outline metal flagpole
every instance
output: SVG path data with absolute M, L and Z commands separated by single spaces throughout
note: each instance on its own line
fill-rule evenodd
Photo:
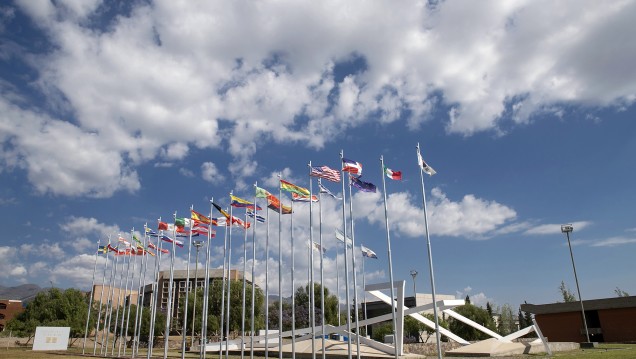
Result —
M 310 243 L 309 249 L 310 253 L 310 318 L 312 329 L 312 358 L 315 359 L 316 357 L 315 339 L 316 333 L 315 322 L 315 318 L 314 275 L 314 271 L 313 242 L 313 198 L 312 200 L 313 193 L 313 189 L 312 187 L 313 181 L 310 175 L 309 178 L 309 186 L 310 194 L 309 198 L 310 206 L 310 237 L 309 235 Z M 308 164 L 309 174 L 311 173 L 311 160 Z
M 176 219 L 177 213 L 176 210 L 173 215 L 173 230 L 172 247 L 172 251 L 170 269 L 170 273 L 168 289 L 168 305 L 166 313 L 166 327 L 164 333 L 165 342 L 164 343 L 164 359 L 166 359 L 168 354 L 169 344 L 169 337 L 171 326 L 171 321 L 173 313 L 173 303 L 174 295 L 173 291 L 174 281 L 174 264 L 176 253 L 176 227 L 174 227 L 174 223 Z
M 322 359 L 326 358 L 325 330 L 325 310 L 324 306 L 325 300 L 324 273 L 324 268 L 323 263 L 324 257 L 322 235 L 322 198 L 321 193 L 323 192 L 319 190 L 319 228 L 320 258 L 320 272 L 321 294 L 321 327 L 322 355 Z M 317 179 L 320 187 L 321 182 L 321 178 Z
M 294 274 L 295 268 L 295 255 L 294 250 L 293 227 L 293 201 L 291 201 L 290 227 L 291 254 L 291 303 L 292 310 L 291 317 L 291 328 L 292 350 L 292 359 L 295 359 L 295 346 L 296 342 L 295 337 L 295 278 Z M 282 193 L 281 195 L 281 212 L 282 210 Z
M 268 208 L 265 208 L 266 220 L 266 241 L 265 250 L 266 254 L 265 269 L 265 359 L 269 358 L 269 322 L 269 212 Z M 266 201 L 270 201 L 267 198 Z
M 420 161 L 421 156 L 419 142 L 417 145 L 417 153 L 420 171 L 422 194 L 423 202 L 424 218 L 426 233 L 427 250 L 428 256 L 430 280 L 431 284 L 435 325 L 436 341 L 438 352 L 438 358 L 441 359 L 442 355 L 439 326 L 438 313 L 436 301 L 436 296 L 433 267 L 431 245 L 428 224 L 427 214 L 426 197 L 423 172 L 423 165 Z
M 207 350 L 207 324 L 208 318 L 209 288 L 209 279 L 210 255 L 212 232 L 213 196 L 210 200 L 210 210 L 209 214 L 210 222 L 208 233 L 208 239 L 206 247 L 206 260 L 205 271 L 204 290 L 202 314 L 202 320 L 200 340 L 200 357 L 204 359 L 206 358 Z
M 247 251 L 246 244 L 247 246 L 247 232 L 248 232 L 246 227 L 248 222 L 247 207 L 245 213 L 245 223 L 243 227 L 244 232 L 243 253 L 243 274 L 242 303 L 241 326 L 241 359 L 245 358 L 244 357 L 245 333 L 246 305 L 246 275 L 247 265 L 246 261 Z
M 128 295 L 128 306 L 125 324 L 124 326 L 125 330 L 121 332 L 124 334 L 124 339 L 123 355 L 126 356 L 126 349 L 129 329 L 130 319 L 130 314 L 132 302 L 132 290 L 134 283 L 134 279 L 136 272 L 136 265 L 138 261 L 137 258 L 138 258 L 136 248 L 135 248 L 130 252 L 135 254 L 134 261 L 131 256 L 131 260 L 133 261 L 133 270 L 132 268 L 133 273 L 131 278 L 130 291 L 130 295 L 127 290 L 126 294 Z M 134 227 L 133 229 L 130 233 L 134 232 Z M 122 324 L 124 323 L 122 320 Z M 137 293 L 138 296 L 138 290 Z M 132 235 L 131 238 L 132 240 Z
M 93 299 L 95 275 L 97 263 L 97 261 L 99 253 L 99 248 L 100 240 L 98 240 L 97 243 L 97 250 L 95 254 L 95 257 L 93 273 L 91 284 L 91 289 L 88 309 L 85 329 L 85 333 L 82 350 L 82 355 L 86 354 L 85 353 L 85 350 L 86 342 L 88 334 L 88 330 L 89 322 L 91 311 Z
M 357 354 L 357 358 L 360 359 L 360 344 L 359 335 L 360 337 L 359 323 L 358 306 L 359 306 L 357 281 L 356 260 L 354 220 L 353 215 L 353 198 L 351 182 L 351 175 L 349 175 L 349 189 L 350 199 L 349 203 L 350 213 L 351 229 L 352 249 L 351 253 L 352 261 L 353 285 L 354 289 L 354 312 L 355 326 L 357 338 L 356 343 Z
M 93 355 L 96 355 L 97 343 L 97 338 L 99 331 L 99 324 L 101 320 L 103 300 L 105 281 L 105 275 L 107 271 L 108 265 L 108 255 L 110 251 L 107 245 L 106 252 L 106 259 L 103 271 L 102 283 L 101 288 L 100 299 L 98 313 L 98 317 L 96 323 L 95 329 L 94 342 Z M 110 244 L 110 234 L 109 236 L 108 244 Z
M 252 256 L 251 279 L 252 283 L 251 286 L 252 290 L 251 307 L 251 327 L 250 334 L 251 332 L 250 341 L 250 359 L 254 359 L 254 342 L 255 320 L 255 274 L 256 252 L 255 238 L 256 236 L 256 224 L 258 221 L 257 217 L 256 204 L 256 192 L 255 190 L 253 205 L 254 221 L 253 220 L 252 243 L 253 251 Z M 254 189 L 256 190 L 257 182 L 254 183 Z
M 118 264 L 119 260 L 119 256 L 115 253 L 115 261 L 113 266 L 111 269 L 111 274 L 109 280 L 108 309 L 107 307 L 104 320 L 104 332 L 102 338 L 102 347 L 100 350 L 100 355 L 103 351 L 104 355 L 107 355 L 108 350 L 108 346 L 110 326 L 112 315 L 112 308 L 114 296 L 114 286 L 116 281 Z
M 190 227 L 188 245 L 188 254 L 186 275 L 185 299 L 182 332 L 181 359 L 185 359 L 186 343 L 186 333 L 188 314 L 188 308 L 190 276 L 191 246 L 192 248 L 192 226 L 190 218 Z M 193 205 L 191 205 L 190 210 L 193 211 Z M 194 336 L 194 333 L 191 334 Z
M 344 235 L 344 248 L 345 256 L 344 254 L 345 274 L 346 298 L 347 314 L 346 318 L 347 332 L 347 337 L 348 359 L 352 359 L 351 336 L 351 319 L 350 312 L 351 308 L 350 304 L 349 281 L 349 276 L 347 255 L 348 251 L 347 246 L 346 213 L 346 195 L 344 179 L 342 177 L 343 204 L 342 211 L 343 237 Z M 341 163 L 342 167 L 342 160 L 344 155 L 342 149 L 340 153 Z
M 367 319 L 367 310 L 366 306 L 367 302 L 366 297 L 366 281 L 365 262 L 365 258 L 364 253 L 361 258 L 362 267 L 363 281 L 363 302 L 364 300 L 363 307 L 363 314 L 364 314 L 362 319 L 365 320 Z M 365 323 L 364 327 L 364 331 L 365 335 L 366 336 L 368 332 L 367 324 Z M 361 249 L 362 251 L 363 241 L 361 241 Z
M 197 289 L 198 275 L 198 266 L 199 254 L 200 246 L 202 245 L 202 241 L 197 241 L 195 244 L 196 249 L 195 268 L 194 289 L 193 312 L 192 320 L 191 341 L 191 347 L 194 347 L 195 333 L 196 306 L 197 298 L 198 294 L 197 293 L 198 287 Z M 208 233 L 211 229 L 209 223 L 208 228 Z
M 229 276 L 227 274 L 227 263 L 228 255 L 227 257 L 228 241 L 228 227 L 227 220 L 231 221 L 231 219 L 226 219 L 226 222 L 224 228 L 224 239 L 223 262 L 222 287 L 221 308 L 220 328 L 219 343 L 219 358 L 222 358 L 223 352 L 222 342 L 227 339 L 224 334 L 225 322 L 225 305 L 226 281 Z
M 147 251 L 148 245 L 148 236 L 146 232 L 147 222 L 144 226 L 144 235 L 142 263 L 141 265 L 142 269 L 141 270 L 142 272 L 139 278 L 138 289 L 139 287 L 141 291 L 141 295 L 138 295 L 137 307 L 135 320 L 132 358 L 134 358 L 138 351 L 142 320 L 141 320 L 143 313 L 143 304 L 145 296 L 145 282 L 149 252 Z
M 159 289 L 160 263 L 162 258 L 163 242 L 160 238 L 161 231 L 157 233 L 157 247 L 159 248 L 157 258 L 155 262 L 155 269 L 151 302 L 151 314 L 148 343 L 147 359 L 150 359 L 153 351 L 155 327 L 156 313 L 159 305 L 158 300 L 160 287 Z M 157 222 L 161 222 L 161 218 L 159 218 Z
M 395 359 L 398 359 L 401 352 L 401 348 L 398 348 L 398 341 L 396 337 L 396 317 L 395 308 L 393 304 L 395 297 L 394 281 L 393 272 L 392 261 L 391 246 L 387 204 L 386 184 L 384 172 L 384 167 L 383 156 L 380 157 L 382 175 L 381 173 L 383 188 L 384 209 L 385 215 L 385 221 L 387 244 L 388 258 L 389 274 L 390 278 L 391 308 L 393 329 L 393 333 L 395 352 Z
M 230 321 L 230 316 L 231 282 L 232 282 L 231 275 L 231 262 L 232 240 L 233 216 L 233 211 L 230 205 L 230 216 L 229 220 L 230 222 L 228 240 L 228 253 L 227 260 L 228 264 L 227 268 L 228 270 L 227 293 L 226 321 L 226 340 L 225 355 L 226 359 L 229 359 L 229 343 Z M 230 195 L 234 194 L 231 190 Z
M 279 318 L 278 335 L 279 339 L 278 343 L 279 359 L 283 358 L 282 348 L 283 342 L 282 340 L 283 324 L 282 318 L 283 314 L 283 308 L 282 303 L 283 299 L 282 294 L 282 233 L 282 220 L 281 222 L 283 208 L 282 199 L 282 188 L 280 184 L 281 174 L 280 171 L 278 175 L 279 181 L 279 189 L 278 230 L 278 260 L 279 282 L 278 284 L 279 288 L 279 312 L 278 314 Z
M 130 277 L 130 268 L 131 262 L 135 263 L 133 259 L 133 249 L 131 243 L 130 250 L 127 254 L 128 258 L 128 263 L 127 267 L 125 284 L 125 288 L 122 301 L 123 301 L 120 329 L 119 341 L 118 348 L 118 356 L 120 356 L 121 349 L 123 341 L 124 343 L 127 339 L 127 334 L 124 330 L 125 326 L 125 316 L 127 309 L 126 303 L 126 299 L 128 295 L 129 289 L 128 285 Z
M 340 284 L 339 280 L 340 276 L 339 263 L 339 258 L 338 260 L 339 255 L 339 251 L 337 245 L 336 248 L 336 265 L 337 279 L 336 277 L 337 283 L 337 291 L 338 305 L 337 312 L 338 326 L 342 326 L 341 322 L 340 297 L 341 299 L 340 290 Z
M 124 273 L 124 268 L 127 257 L 130 264 L 129 256 L 125 254 L 125 256 L 123 259 L 118 289 L 117 302 L 117 308 L 115 316 L 116 320 L 113 332 L 114 336 L 113 341 L 113 346 L 110 354 L 114 354 L 114 350 L 118 339 L 117 335 L 118 331 L 119 315 L 119 311 L 123 300 L 122 296 L 123 294 L 121 289 L 122 289 L 123 280 L 125 276 Z M 121 336 L 121 332 L 119 335 Z

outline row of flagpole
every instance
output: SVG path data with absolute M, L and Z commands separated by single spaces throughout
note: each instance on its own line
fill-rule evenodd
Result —
M 314 264 L 313 251 L 315 243 L 313 239 L 313 182 L 310 177 L 317 177 L 320 189 L 318 198 L 320 223 L 320 237 L 319 250 L 321 255 L 320 264 L 322 294 L 320 306 L 322 315 L 321 321 L 322 353 L 324 359 L 325 351 L 325 322 L 324 307 L 325 293 L 323 284 L 324 274 L 323 264 L 322 221 L 322 193 L 328 193 L 337 198 L 323 187 L 320 181 L 322 178 L 336 182 L 342 181 L 342 239 L 344 251 L 345 289 L 345 297 L 347 308 L 346 324 L 348 357 L 352 358 L 352 350 L 351 305 L 349 283 L 349 272 L 353 277 L 353 291 L 355 330 L 356 335 L 361 335 L 359 325 L 358 310 L 359 306 L 355 250 L 349 257 L 348 247 L 355 248 L 355 233 L 352 186 L 370 192 L 371 185 L 375 193 L 375 186 L 369 183 L 363 182 L 354 174 L 361 174 L 362 167 L 359 163 L 345 159 L 342 150 L 340 156 L 343 165 L 342 172 L 349 172 L 349 222 L 347 222 L 346 207 L 346 195 L 344 178 L 337 181 L 327 176 L 316 175 L 309 162 L 310 173 L 309 190 L 299 187 L 280 179 L 278 206 L 279 253 L 278 257 L 279 273 L 279 318 L 278 329 L 279 349 L 283 346 L 282 307 L 282 225 L 281 216 L 285 211 L 285 207 L 281 202 L 283 189 L 293 193 L 308 194 L 310 206 L 309 210 L 310 218 L 309 253 L 308 292 L 310 313 L 309 318 L 312 336 L 312 357 L 315 358 L 316 347 L 315 342 L 316 329 L 314 281 L 313 268 Z M 121 288 L 125 277 L 125 291 L 118 290 L 115 317 L 115 325 L 113 329 L 113 346 L 110 354 L 113 355 L 119 325 L 119 335 L 124 338 L 119 340 L 118 357 L 122 346 L 128 337 L 132 300 L 128 301 L 127 315 L 125 304 L 122 309 L 121 322 L 119 312 L 121 304 L 133 289 L 137 260 L 133 260 L 129 253 L 121 253 L 118 248 L 112 248 L 109 238 L 108 250 L 116 253 L 111 270 L 109 290 L 102 330 L 99 330 L 102 312 L 105 279 L 109 262 L 107 257 L 104 265 L 98 317 L 95 329 L 94 355 L 96 352 L 98 332 L 102 335 L 102 347 L 99 354 L 108 355 L 109 328 L 112 320 L 115 283 L 117 277 L 119 257 L 123 255 L 119 277 L 119 288 Z M 225 212 L 211 200 L 212 205 L 218 209 L 226 218 L 226 229 L 224 233 L 224 261 L 223 265 L 220 334 L 225 329 L 225 355 L 229 359 L 229 349 L 230 319 L 232 228 L 234 224 L 233 208 L 234 204 L 229 207 L 230 213 Z M 254 202 L 242 207 L 246 207 L 243 248 L 243 279 L 241 341 L 241 358 L 244 356 L 245 339 L 247 251 L 247 230 L 249 226 L 247 208 L 253 208 L 254 222 L 252 244 L 253 248 L 252 261 L 252 276 L 251 345 L 254 349 L 254 307 L 255 299 L 254 268 L 256 260 L 256 246 L 257 198 L 268 198 L 268 208 L 272 204 L 269 191 L 265 197 L 255 183 Z M 144 235 L 144 243 L 139 245 L 142 249 L 141 272 L 137 279 L 137 288 L 142 288 L 142 294 L 137 296 L 137 304 L 132 339 L 132 357 L 138 352 L 139 339 L 143 314 L 143 303 L 147 259 L 149 238 L 154 233 L 146 228 Z M 210 207 L 210 217 L 206 218 L 208 226 L 207 234 L 203 308 L 201 328 L 201 358 L 206 356 L 207 323 L 209 300 L 209 282 L 210 252 L 212 233 L 212 206 Z M 164 335 L 164 358 L 167 358 L 169 334 L 172 328 L 171 322 L 175 308 L 174 296 L 180 291 L 174 287 L 174 266 L 177 238 L 177 226 L 172 226 L 173 237 L 170 265 L 170 274 L 167 291 L 166 324 Z M 432 258 L 427 214 L 423 172 L 431 175 L 436 172 L 422 160 L 418 143 L 417 150 L 418 162 L 421 178 L 425 229 L 433 302 L 436 302 Z M 157 302 L 159 295 L 159 273 L 162 249 L 163 230 L 156 234 L 159 243 L 158 257 L 155 263 L 154 280 L 152 284 L 151 313 L 148 359 L 152 352 L 156 311 L 159 306 Z M 188 239 L 188 263 L 186 272 L 185 305 L 183 313 L 181 353 L 184 359 L 186 347 L 186 333 L 188 314 L 188 305 L 192 238 L 194 219 L 188 220 L 190 228 Z M 292 357 L 295 358 L 295 289 L 294 266 L 295 262 L 293 228 L 293 198 L 289 214 L 290 214 L 292 310 Z M 384 166 L 384 159 L 380 156 L 382 175 L 389 274 L 391 283 L 393 283 L 393 277 L 386 190 L 384 175 L 400 173 L 389 170 Z M 265 321 L 266 334 L 269 330 L 269 282 L 268 273 L 269 251 L 269 221 L 266 217 L 267 228 L 266 233 L 266 273 L 265 294 L 266 298 Z M 439 357 L 441 358 L 439 327 L 436 306 L 433 306 L 436 329 L 436 335 Z M 360 358 L 360 340 L 356 340 L 356 354 Z M 269 334 L 265 339 L 265 356 L 268 357 L 268 344 Z M 392 309 L 392 316 L 394 335 L 396 322 L 395 311 Z M 337 278 L 338 303 L 340 301 L 339 272 Z M 362 261 L 363 287 L 367 285 Z M 98 261 L 96 257 L 93 273 L 93 285 Z M 84 351 L 88 330 L 88 317 L 84 342 Z M 92 306 L 93 288 L 89 305 L 89 315 Z M 391 297 L 395 298 L 393 285 L 391 285 Z M 130 276 L 131 261 L 133 266 L 133 277 Z M 221 337 L 219 351 L 221 353 L 223 339 Z M 365 298 L 364 316 L 366 320 L 366 300 Z M 130 236 L 137 241 L 133 230 Z M 196 335 L 192 324 L 192 336 Z M 282 350 L 279 350 L 279 358 L 282 358 Z M 102 251 L 103 246 L 98 245 L 98 250 Z M 340 325 L 340 318 L 338 309 L 338 325 Z M 346 236 L 349 228 L 351 236 Z M 124 345 L 124 356 L 126 353 L 126 345 Z M 173 215 L 176 223 L 176 211 Z M 349 262 L 353 268 L 349 271 Z M 123 267 L 127 266 L 125 275 Z M 190 209 L 194 214 L 193 205 Z M 225 318 L 225 328 L 222 325 Z M 253 359 L 253 349 L 250 355 Z M 396 359 L 399 354 L 396 349 Z M 227 284 L 227 298 L 225 293 Z M 234 197 L 231 191 L 229 196 Z M 366 247 L 360 246 L 363 251 Z

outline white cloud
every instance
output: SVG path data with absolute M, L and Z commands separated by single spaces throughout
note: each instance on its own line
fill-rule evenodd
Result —
M 8 274 L 15 277 L 14 279 L 20 281 L 24 279 L 27 274 L 27 270 L 21 262 L 19 257 L 20 257 L 19 251 L 13 247 L 7 246 L 0 246 L 0 271 Z
M 202 178 L 206 181 L 213 183 L 219 183 L 223 181 L 224 177 L 213 162 L 204 162 L 201 167 Z
M 563 223 L 558 224 L 548 224 L 538 225 L 526 230 L 523 234 L 530 235 L 555 235 L 561 233 L 561 226 Z M 578 221 L 571 223 L 574 228 L 574 232 L 580 231 L 591 225 L 593 223 L 590 221 Z
M 632 237 L 610 237 L 612 238 L 602 239 L 604 240 L 595 241 L 590 245 L 593 247 L 612 247 L 621 245 L 630 244 L 636 243 L 636 238 Z
M 195 177 L 195 176 L 194 172 L 186 168 L 180 168 L 179 171 L 179 173 L 185 177 L 187 177 L 191 178 Z
M 96 218 L 78 217 L 70 217 L 66 223 L 60 224 L 60 228 L 64 231 L 72 235 L 81 236 L 92 234 L 98 239 L 102 238 L 102 242 L 110 236 L 115 240 L 118 233 L 121 231 L 118 225 L 108 225 L 99 222 Z
M 39 110 L 24 105 L 22 96 L 7 89 L 0 101 L 0 140 L 3 144 L 0 160 L 3 168 L 23 169 L 37 192 L 71 196 L 109 197 L 119 190 L 134 192 L 140 188 L 136 166 L 160 158 L 169 161 L 184 159 L 190 148 L 219 148 L 228 140 L 228 151 L 235 157 L 228 169 L 243 188 L 243 177 L 256 174 L 256 143 L 272 142 L 321 147 L 342 135 L 346 130 L 369 121 L 392 122 L 404 114 L 409 128 L 418 128 L 438 106 L 452 106 L 445 124 L 449 132 L 469 135 L 479 131 L 500 131 L 502 119 L 525 124 L 537 113 L 562 113 L 565 106 L 575 105 L 623 108 L 636 102 L 633 61 L 636 56 L 636 45 L 623 39 L 634 31 L 635 3 L 621 0 L 610 4 L 591 1 L 561 2 L 521 1 L 492 3 L 447 1 L 429 5 L 417 2 L 363 1 L 337 2 L 264 1 L 256 7 L 252 4 L 217 2 L 198 4 L 176 2 L 136 3 L 130 15 L 118 17 L 106 31 L 87 27 L 86 19 L 96 14 L 101 2 L 68 0 L 55 2 L 18 1 L 18 5 L 48 36 L 54 50 L 27 59 L 39 76 L 31 83 L 44 96 L 46 106 L 64 114 L 46 116 Z M 336 67 L 359 60 L 365 66 L 354 73 L 336 74 Z M 465 198 L 461 205 L 471 205 L 471 198 Z
M 485 239 L 499 233 L 502 228 L 506 228 L 516 217 L 516 213 L 513 209 L 494 201 L 489 201 L 478 198 L 471 194 L 465 196 L 459 201 L 453 201 L 444 194 L 440 188 L 434 188 L 428 201 L 427 208 L 431 234 L 459 237 L 465 237 L 469 239 Z M 412 237 L 421 236 L 425 234 L 423 209 L 408 192 L 400 192 L 388 195 L 387 206 L 392 228 L 401 234 Z M 368 218 L 371 223 L 382 223 L 384 219 L 384 209 L 381 203 L 380 194 L 378 193 L 371 196 L 364 194 L 365 203 L 356 204 L 356 208 L 360 208 L 368 212 Z M 363 194 L 355 194 L 355 199 L 363 198 Z

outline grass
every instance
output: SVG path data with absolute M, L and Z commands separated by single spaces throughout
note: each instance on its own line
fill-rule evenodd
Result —
M 593 349 L 582 349 L 565 352 L 558 352 L 553 354 L 552 358 L 563 359 L 573 359 L 577 358 L 592 359 L 631 359 L 636 358 L 636 344 L 602 344 L 598 347 Z M 67 351 L 59 351 L 55 352 L 47 351 L 32 351 L 31 348 L 0 348 L 0 358 L 23 359 L 77 359 L 82 357 L 88 358 L 92 358 L 92 347 L 86 350 L 87 356 L 82 356 L 82 348 L 71 348 Z M 548 357 L 544 354 L 538 354 L 536 355 L 529 355 L 519 356 L 516 358 L 543 358 Z M 175 350 L 168 353 L 168 358 L 181 358 L 181 353 Z M 154 351 L 153 358 L 163 358 L 163 350 L 159 348 Z M 190 359 L 199 358 L 198 353 L 188 353 L 184 356 Z M 146 353 L 145 349 L 141 349 L 137 358 L 146 358 Z M 219 354 L 208 353 L 207 358 L 217 358 Z M 130 358 L 130 349 L 128 349 L 126 355 L 121 358 Z M 239 356 L 229 356 L 234 359 L 241 357 Z M 249 352 L 246 352 L 246 357 L 249 357 Z M 103 358 L 103 355 L 98 357 Z

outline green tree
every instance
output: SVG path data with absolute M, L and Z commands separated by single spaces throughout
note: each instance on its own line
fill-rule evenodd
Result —
M 496 330 L 494 322 L 492 318 L 485 309 L 469 304 L 454 308 L 454 311 L 468 318 L 485 327 L 494 331 Z M 467 340 L 480 340 L 489 338 L 489 336 L 484 333 L 453 318 L 449 318 L 449 330 L 461 337 Z
M 493 317 L 493 310 L 491 305 L 488 301 L 486 304 L 486 309 L 490 317 Z
M 443 316 L 438 316 L 439 326 L 443 328 L 449 328 L 449 324 L 447 320 L 445 319 L 445 315 L 441 315 Z M 431 335 L 434 335 L 435 331 L 434 328 L 430 328 L 427 326 L 422 324 L 424 332 L 425 330 L 427 334 L 427 338 L 423 341 L 427 342 Z M 427 313 L 429 314 L 421 314 L 425 317 L 433 322 L 434 322 L 434 314 Z M 446 340 L 444 336 L 442 336 L 442 340 Z
M 531 323 L 527 323 L 526 320 L 526 319 L 520 307 L 519 307 L 517 315 L 519 326 L 519 328 L 524 328 L 530 325 L 531 325 Z
M 465 299 L 465 303 L 467 304 L 471 304 L 471 301 L 469 295 L 466 295 Z
M 511 306 L 508 304 L 504 304 L 499 308 L 500 315 L 500 319 L 497 328 L 498 332 L 503 336 L 505 336 L 514 332 L 517 330 L 517 325 L 516 327 L 515 318 Z
M 70 327 L 70 336 L 74 338 L 83 337 L 87 318 L 89 298 L 85 293 L 75 289 L 67 289 L 63 291 L 56 288 L 52 288 L 49 290 L 38 293 L 34 299 L 29 303 L 24 311 L 6 324 L 8 329 L 21 336 L 33 336 L 36 326 L 53 326 Z M 96 311 L 92 309 L 89 324 L 89 329 L 94 328 L 96 315 Z
M 574 295 L 566 285 L 565 285 L 564 281 L 561 281 L 561 283 L 559 287 L 559 290 L 562 296 L 564 302 L 572 302 L 576 301 L 576 297 Z
M 295 324 L 296 328 L 302 328 L 310 326 L 309 317 L 309 285 L 297 288 L 295 292 Z M 334 295 L 330 294 L 329 290 L 325 286 L 325 322 L 328 324 L 337 325 L 338 305 L 339 307 L 338 298 Z M 318 283 L 314 283 L 315 317 L 316 325 L 322 325 L 321 304 L 321 285 Z M 270 304 L 269 319 L 269 329 L 278 329 L 278 314 L 279 306 L 278 301 Z M 283 330 L 291 330 L 291 304 L 283 301 Z

